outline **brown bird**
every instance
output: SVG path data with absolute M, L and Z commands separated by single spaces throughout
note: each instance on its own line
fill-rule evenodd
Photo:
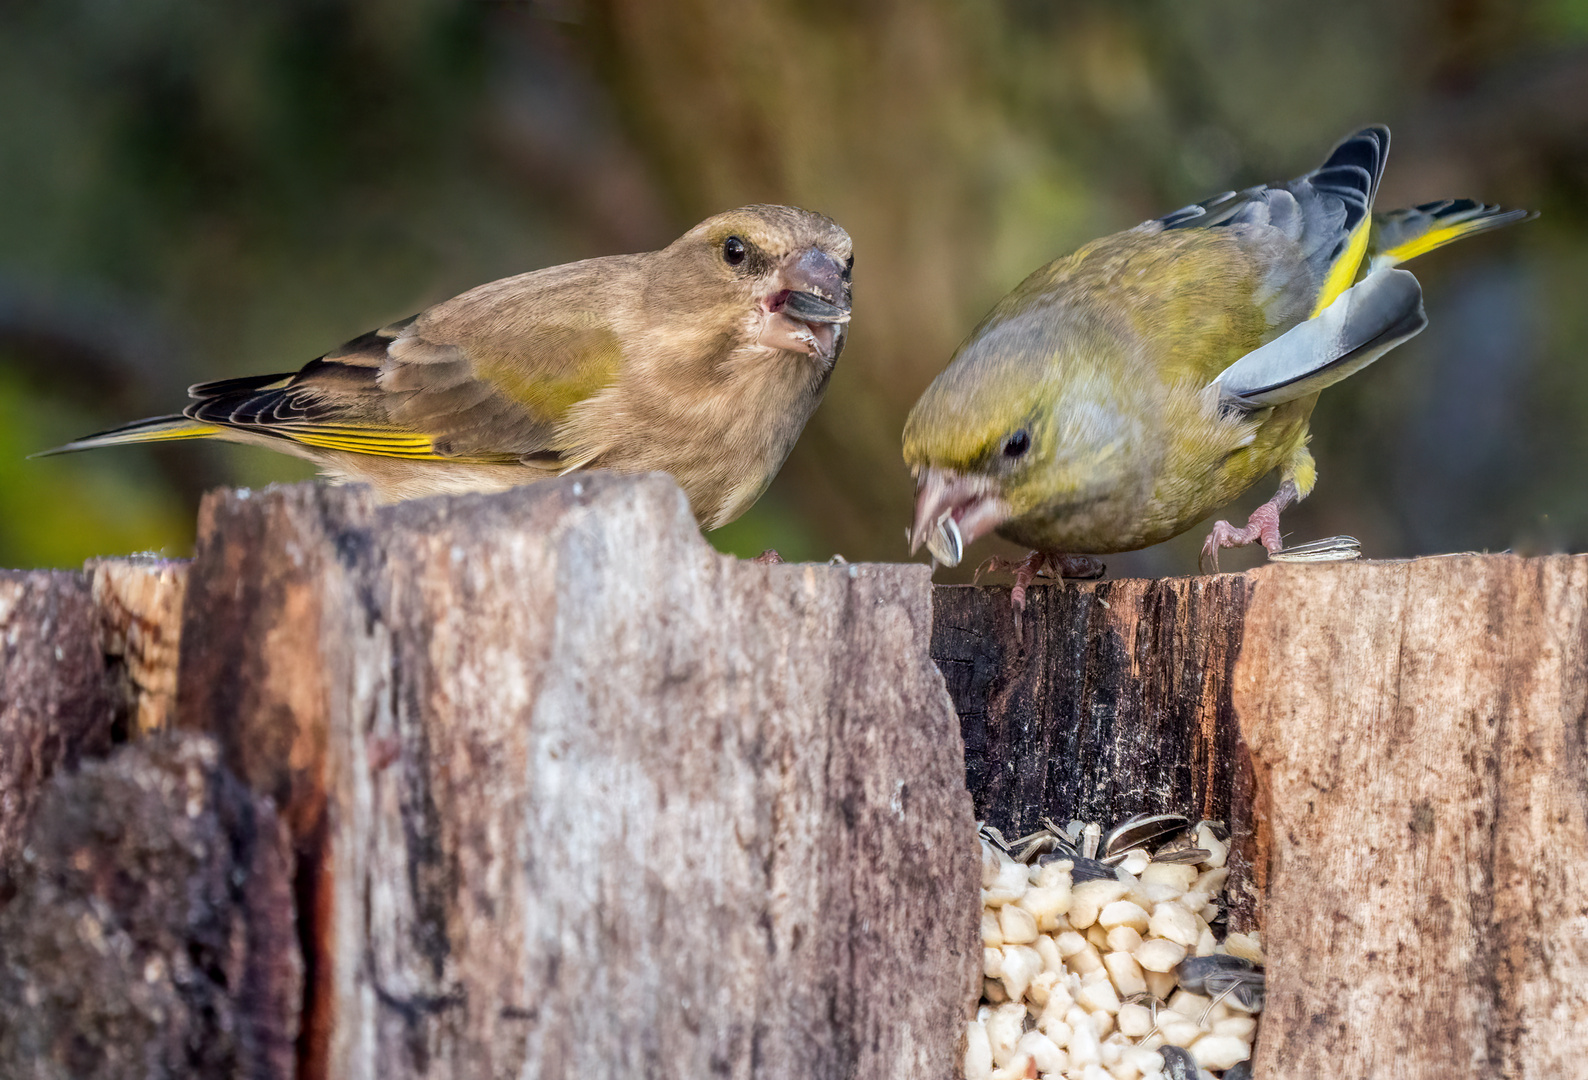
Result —
M 81 439 L 45 453 L 204 437 L 257 445 L 307 458 L 333 480 L 371 483 L 384 500 L 473 491 L 496 491 L 581 469 L 669 472 L 680 482 L 702 527 L 719 528 L 748 510 L 774 477 L 821 398 L 846 338 L 851 308 L 852 243 L 847 233 L 828 217 L 796 208 L 756 204 L 713 216 L 660 251 L 585 260 L 491 282 L 356 339 L 291 373 L 228 379 L 194 385 L 182 414 L 151 418 Z

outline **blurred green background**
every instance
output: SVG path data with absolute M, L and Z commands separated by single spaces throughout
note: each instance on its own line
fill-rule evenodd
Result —
M 1395 131 L 1381 207 L 1459 195 L 1542 210 L 1542 219 L 1419 260 L 1432 327 L 1375 367 L 1324 395 L 1313 425 L 1321 483 L 1284 524 L 1294 539 L 1351 531 L 1377 558 L 1473 548 L 1588 549 L 1588 367 L 1579 360 L 1588 326 L 1588 0 L 1341 0 L 1335 3 L 740 0 L 544 0 L 538 3 L 50 0 L 0 6 L 0 459 L 0 566 L 58 566 L 133 549 L 189 554 L 196 500 L 206 487 L 306 477 L 300 462 L 261 451 L 199 443 L 25 461 L 25 455 L 107 425 L 178 408 L 191 381 L 295 368 L 340 342 L 494 277 L 588 256 L 660 246 L 709 213 L 749 202 L 789 202 L 832 214 L 856 239 L 856 323 L 826 400 L 766 498 L 712 541 L 741 554 L 776 545 L 788 558 L 902 559 L 912 494 L 898 440 L 907 409 L 985 310 L 1032 269 L 1090 239 L 1225 189 L 1305 172 L 1354 125 L 1383 120 Z M 1110 559 L 1113 573 L 1193 573 L 1198 532 L 1163 547 Z M 1229 510 L 1235 520 L 1271 493 L 1270 479 Z

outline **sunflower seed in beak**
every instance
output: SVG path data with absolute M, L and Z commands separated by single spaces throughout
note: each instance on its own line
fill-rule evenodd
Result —
M 957 566 L 963 558 L 963 540 L 957 524 L 950 511 L 939 518 L 933 530 L 928 537 L 926 543 L 929 552 L 938 563 L 950 567 Z

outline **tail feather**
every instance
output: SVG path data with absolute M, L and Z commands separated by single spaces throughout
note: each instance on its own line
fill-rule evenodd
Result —
M 1480 203 L 1469 198 L 1428 203 L 1416 207 L 1374 214 L 1368 251 L 1371 269 L 1376 270 L 1391 267 L 1468 236 L 1536 217 L 1537 212 Z
M 109 446 L 208 438 L 219 434 L 222 429 L 216 425 L 201 423 L 181 415 L 169 415 L 145 419 L 94 434 L 29 456 L 37 458 Z

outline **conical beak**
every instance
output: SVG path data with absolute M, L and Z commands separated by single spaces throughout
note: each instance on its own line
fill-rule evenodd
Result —
M 782 308 L 790 316 L 806 322 L 831 323 L 847 323 L 851 310 L 850 287 L 844 280 L 844 267 L 832 256 L 817 248 L 808 248 L 783 266 L 779 274 L 780 282 L 788 292 Z
M 1009 517 L 1009 507 L 996 492 L 990 480 L 983 477 L 965 477 L 948 470 L 925 468 L 919 474 L 914 522 L 910 534 L 911 554 L 924 544 L 936 562 L 948 566 L 956 566 L 962 561 L 964 549 L 976 540 L 990 532 Z
M 761 344 L 794 351 L 811 353 L 829 362 L 835 360 L 842 349 L 851 312 L 851 287 L 844 277 L 844 267 L 832 256 L 817 248 L 809 248 L 787 260 L 779 269 L 775 289 L 763 302 L 771 317 L 761 335 Z

